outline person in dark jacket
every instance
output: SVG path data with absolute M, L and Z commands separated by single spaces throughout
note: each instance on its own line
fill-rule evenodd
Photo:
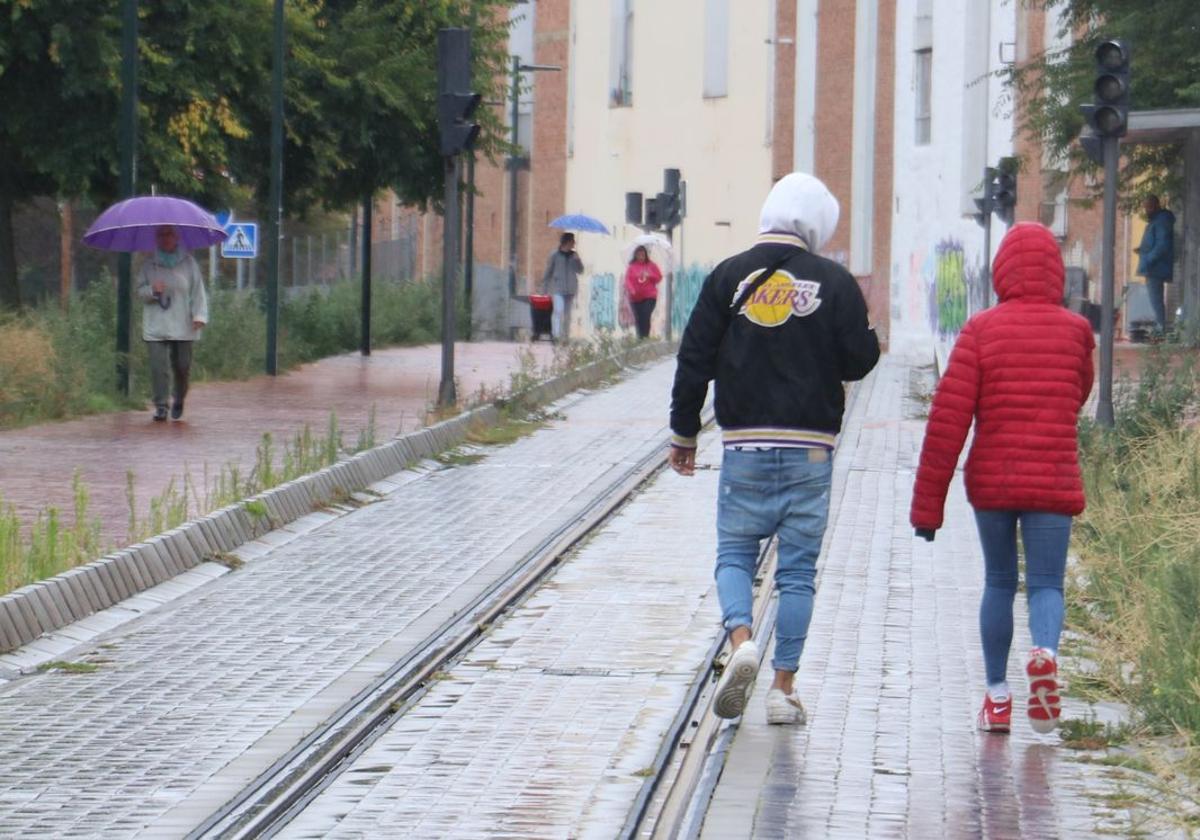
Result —
M 766 697 L 768 723 L 805 723 L 805 712 L 793 684 L 811 618 L 817 561 L 828 516 L 832 453 L 844 410 L 844 382 L 867 376 L 880 356 L 879 344 L 856 280 L 841 266 L 816 254 L 836 228 L 840 208 L 823 183 L 809 174 L 792 173 L 776 183 L 763 205 L 757 242 L 748 250 L 721 262 L 705 281 L 682 338 L 672 394 L 670 464 L 681 475 L 693 475 L 701 409 L 711 380 L 715 383 L 716 420 L 722 428 L 724 450 L 718 499 L 716 578 L 725 629 L 729 631 L 733 651 L 717 689 L 716 714 L 736 718 L 745 708 L 759 665 L 759 650 L 752 638 L 752 584 L 761 541 L 779 535 L 775 585 L 779 592 L 773 684 Z
M 1086 319 L 1062 307 L 1065 270 L 1058 244 L 1050 230 L 1035 223 L 1019 223 L 1004 237 L 994 262 L 993 284 L 1000 303 L 969 318 L 957 339 L 933 398 L 914 485 L 910 521 L 919 536 L 931 541 L 943 523 L 944 501 L 971 423 L 976 430 L 965 468 L 966 493 L 975 515 L 985 561 L 985 584 L 980 611 L 980 629 L 988 687 L 977 723 L 984 731 L 1009 732 L 1013 699 L 1005 676 L 1013 632 L 1013 603 L 1018 586 L 1017 526 L 1025 549 L 1026 588 L 1033 648 L 1025 662 L 1030 691 L 1026 712 L 1035 731 L 1052 732 L 1061 714 L 1056 659 L 1064 612 L 1063 582 L 1072 518 L 1084 509 L 1085 501 L 1077 452 L 1077 416 L 1093 385 L 1093 332 Z
M 553 301 L 551 320 L 551 333 L 554 340 L 569 339 L 571 307 L 578 288 L 578 275 L 583 272 L 584 267 L 580 257 L 575 249 L 575 235 L 570 232 L 564 232 L 560 237 L 559 247 L 549 255 L 541 282 L 543 294 L 550 295 Z
M 1137 274 L 1145 277 L 1145 282 L 1155 322 L 1156 333 L 1161 336 L 1166 330 L 1165 285 L 1172 280 L 1174 258 L 1173 237 L 1175 217 L 1169 210 L 1161 207 L 1159 197 L 1152 195 L 1145 199 L 1143 207 L 1148 223 L 1139 246 L 1135 250 L 1139 255 Z

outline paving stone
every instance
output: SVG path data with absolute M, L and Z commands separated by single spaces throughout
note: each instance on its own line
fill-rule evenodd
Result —
M 985 686 L 978 634 L 978 608 L 984 570 L 971 509 L 957 475 L 947 498 L 946 523 L 931 545 L 915 538 L 908 521 L 912 482 L 924 428 L 924 408 L 911 398 L 911 379 L 928 360 L 922 356 L 889 355 L 855 395 L 835 460 L 830 523 L 822 552 L 814 614 L 796 683 L 810 715 L 807 728 L 767 727 L 762 700 L 773 672 L 763 667 L 748 710 L 738 726 L 726 764 L 703 825 L 703 838 L 766 837 L 877 837 L 1090 838 L 1114 820 L 1120 835 L 1131 829 L 1128 817 L 1104 809 L 1102 795 L 1117 790 L 1105 769 L 1075 761 L 1056 736 L 1034 735 L 1020 712 L 1023 702 L 1022 652 L 1030 646 L 1023 598 L 1017 598 L 1016 631 L 1008 678 L 1016 693 L 1013 733 L 1009 737 L 976 732 L 974 720 Z M 1087 708 L 1066 694 L 1066 716 L 1083 716 Z
M 421 474 L 391 495 L 289 542 L 234 573 L 213 566 L 220 579 L 106 637 L 116 646 L 103 654 L 112 661 L 90 675 L 34 675 L 0 685 L 0 789 L 31 794 L 18 806 L 0 801 L 0 836 L 123 836 L 150 831 L 159 819 L 179 837 L 190 824 L 179 815 L 207 815 L 349 697 L 462 604 L 470 587 L 499 575 L 518 545 L 538 541 L 564 518 L 574 517 L 597 483 L 608 483 L 629 459 L 661 447 L 666 435 L 663 396 L 669 391 L 672 367 L 668 361 L 568 408 L 567 419 L 507 447 L 488 449 L 480 464 Z M 118 607 L 93 615 L 79 624 L 103 633 L 123 610 Z M 215 545 L 229 538 L 210 516 L 199 525 Z M 160 585 L 163 592 L 188 591 L 177 579 Z M 41 795 L 70 792 L 70 807 Z M 181 577 L 208 574 L 208 563 Z M 669 698 L 663 698 L 656 714 L 665 716 Z M 633 674 L 626 681 L 651 680 L 651 675 Z M 151 788 L 170 796 L 147 795 Z

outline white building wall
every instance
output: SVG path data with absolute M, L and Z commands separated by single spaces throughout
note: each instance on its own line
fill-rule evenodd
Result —
M 1013 152 L 1013 121 L 1003 80 L 994 76 L 1000 66 L 1000 45 L 1015 41 L 1015 9 L 1011 0 L 898 0 L 896 21 L 895 164 L 891 256 L 891 326 L 893 336 L 936 336 L 944 345 L 953 339 L 964 319 L 985 304 L 983 230 L 973 221 L 973 198 L 982 194 L 982 168 Z M 929 145 L 916 145 L 914 70 L 916 40 L 922 37 L 917 19 L 920 13 L 932 14 L 932 131 Z M 993 253 L 1006 228 L 995 217 L 992 221 Z
M 591 328 L 588 306 L 592 278 L 611 274 L 619 284 L 624 272 L 622 249 L 642 231 L 624 223 L 625 193 L 633 190 L 651 197 L 662 189 L 664 167 L 679 167 L 687 184 L 687 218 L 675 234 L 676 247 L 686 265 L 710 266 L 753 243 L 762 202 L 771 186 L 771 149 L 762 129 L 770 114 L 769 66 L 772 4 L 766 0 L 737 0 L 729 5 L 728 95 L 704 97 L 705 3 L 694 0 L 633 0 L 632 106 L 609 106 L 610 47 L 612 38 L 610 2 L 574 3 L 571 94 L 573 128 L 565 191 L 565 210 L 597 216 L 614 232 L 612 237 L 584 234 L 578 240 L 588 274 L 577 298 L 575 327 L 586 334 Z M 662 295 L 655 317 L 660 334 L 666 308 Z

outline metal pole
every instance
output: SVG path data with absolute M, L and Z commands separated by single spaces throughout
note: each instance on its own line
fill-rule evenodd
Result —
M 468 153 L 467 162 L 467 177 L 465 220 L 464 290 L 467 313 L 467 319 L 464 329 L 464 335 L 467 341 L 472 338 L 472 329 L 474 312 L 473 307 L 474 242 L 475 169 L 475 155 L 473 150 Z
M 125 199 L 134 196 L 136 177 L 137 74 L 137 0 L 122 0 L 122 90 L 118 141 L 119 145 L 119 182 L 120 198 Z M 120 253 L 118 260 L 117 312 L 117 384 L 122 394 L 128 396 L 130 392 L 130 375 L 129 366 L 131 311 L 132 305 L 131 254 Z
M 510 139 L 513 149 L 508 161 L 509 169 L 509 273 L 508 281 L 510 297 L 516 294 L 517 261 L 518 185 L 518 152 L 517 148 L 518 136 L 519 104 L 520 57 L 514 56 L 512 60 L 512 76 L 510 96 L 511 102 L 511 134 Z
M 983 227 L 984 237 L 983 256 L 984 299 L 991 305 L 995 304 L 994 292 L 991 286 L 991 219 L 992 215 L 990 207 L 985 215 Z
M 442 318 L 442 355 L 441 378 L 439 389 L 439 405 L 445 408 L 456 404 L 456 392 L 454 380 L 454 351 L 456 307 L 455 292 L 457 281 L 457 237 L 454 233 L 460 228 L 459 211 L 459 185 L 461 164 L 458 155 L 446 159 L 445 191 L 444 195 L 445 209 L 443 232 L 443 295 Z
M 267 254 L 268 260 L 266 289 L 267 323 L 266 373 L 273 376 L 278 372 L 277 340 L 278 336 L 279 258 L 282 216 L 283 144 L 284 0 L 275 0 L 274 11 L 274 31 L 272 84 L 271 89 L 272 100 L 270 194 L 270 214 L 267 233 Z
M 373 227 L 373 195 L 369 193 L 363 198 L 362 209 L 362 249 L 361 314 L 360 351 L 362 356 L 369 356 L 371 351 L 371 281 L 372 267 L 371 254 Z
M 1103 144 L 1105 178 L 1103 204 L 1101 298 L 1101 327 L 1099 389 L 1096 419 L 1100 425 L 1111 428 L 1114 424 L 1113 392 L 1114 297 L 1116 209 L 1119 142 L 1116 137 L 1104 137 Z

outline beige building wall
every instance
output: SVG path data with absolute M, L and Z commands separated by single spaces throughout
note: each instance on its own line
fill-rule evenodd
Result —
M 727 95 L 715 97 L 704 96 L 706 4 L 703 0 L 663 0 L 633 3 L 631 77 L 632 105 L 610 106 L 610 51 L 615 48 L 611 0 L 573 0 L 571 18 L 565 213 L 581 212 L 598 217 L 614 232 L 611 237 L 585 233 L 577 238 L 588 275 L 575 306 L 575 334 L 590 332 L 589 298 L 593 276 L 612 273 L 618 286 L 623 275 L 622 248 L 641 232 L 624 221 L 624 195 L 635 190 L 650 197 L 662 189 L 663 168 L 678 167 L 687 183 L 687 218 L 675 234 L 676 249 L 687 265 L 710 266 L 753 243 L 762 201 L 771 186 L 775 75 L 777 46 L 774 42 L 776 3 L 765 0 L 729 0 Z M 661 333 L 667 302 L 661 297 L 654 322 Z

